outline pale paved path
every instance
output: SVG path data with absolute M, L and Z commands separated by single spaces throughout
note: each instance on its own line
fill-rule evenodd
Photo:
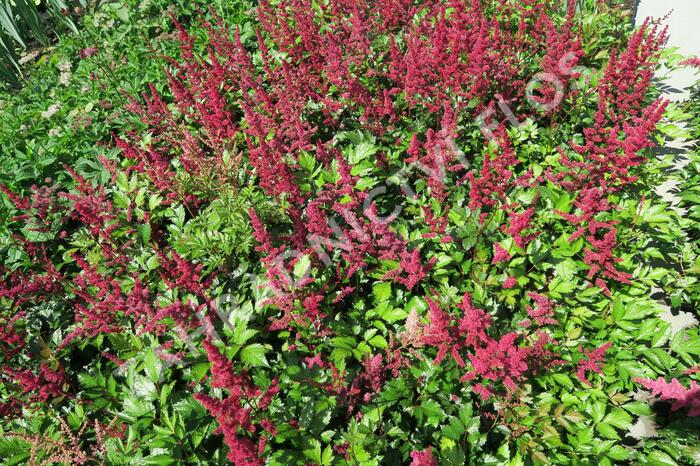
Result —
M 661 18 L 669 14 L 665 22 L 669 27 L 669 46 L 679 48 L 678 52 L 684 55 L 695 55 L 700 56 L 700 0 L 641 0 L 637 10 L 636 19 L 636 24 L 641 24 L 646 17 Z M 663 81 L 665 92 L 665 97 L 673 101 L 683 101 L 689 97 L 689 89 L 699 76 L 694 68 L 687 67 L 670 73 L 664 74 Z M 661 149 L 659 155 L 674 154 L 674 164 L 676 168 L 681 168 L 689 161 L 684 155 L 692 146 L 693 142 L 681 139 L 668 142 L 665 147 Z M 675 205 L 678 200 L 672 193 L 677 184 L 675 180 L 669 180 L 657 187 L 657 193 L 665 200 Z
M 679 53 L 686 55 L 700 55 L 700 0 L 641 0 L 637 10 L 636 24 L 641 24 L 646 17 L 661 18 L 669 14 L 665 22 L 669 27 L 669 47 L 679 47 Z M 679 92 L 669 93 L 668 98 L 675 101 L 687 98 L 687 89 L 697 78 L 694 70 L 690 68 L 685 68 L 674 72 L 666 82 Z
M 669 47 L 679 47 L 678 52 L 686 56 L 693 55 L 700 56 L 700 0 L 642 0 L 638 6 L 635 23 L 640 25 L 646 17 L 661 18 L 671 13 L 665 22 L 669 27 Z M 659 75 L 662 79 L 665 91 L 665 97 L 676 102 L 686 100 L 689 96 L 689 89 L 700 76 L 693 68 L 687 67 L 671 73 L 660 71 Z M 657 152 L 660 157 L 670 154 L 674 156 L 674 170 L 678 170 L 688 163 L 688 158 L 684 156 L 693 149 L 694 142 L 682 139 L 669 141 Z M 695 326 L 698 322 L 692 314 L 687 312 L 678 312 L 676 316 L 665 302 L 659 301 L 659 305 L 664 310 L 660 315 L 661 319 L 671 324 L 674 334 L 685 328 Z M 676 210 L 681 216 L 685 214 L 684 210 L 675 206 L 679 200 L 674 194 L 678 181 L 670 178 L 656 188 L 656 192 Z M 640 428 L 646 425 L 654 426 L 653 420 L 642 416 L 635 426 L 641 424 Z M 661 289 L 653 288 L 652 295 L 658 292 L 663 293 Z

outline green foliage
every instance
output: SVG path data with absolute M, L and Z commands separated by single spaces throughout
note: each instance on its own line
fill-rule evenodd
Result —
M 46 0 L 36 3 L 32 0 L 3 0 L 0 4 L 0 79 L 13 86 L 18 87 L 23 76 L 22 69 L 16 53 L 18 47 L 25 50 L 39 46 L 44 47 L 49 47 L 53 36 L 60 37 L 67 32 L 77 33 L 77 28 L 71 15 L 75 12 L 80 14 L 86 6 L 87 2 L 83 1 Z
M 123 3 L 101 3 L 98 10 L 81 18 L 80 34 L 64 37 L 56 48 L 43 50 L 36 62 L 28 68 L 29 79 L 18 92 L 0 94 L 0 183 L 18 192 L 24 192 L 38 180 L 51 179 L 51 183 L 64 184 L 70 177 L 63 168 L 64 164 L 75 166 L 90 179 L 106 183 L 109 177 L 97 157 L 115 157 L 113 134 L 122 134 L 134 126 L 133 117 L 125 108 L 128 101 L 127 95 L 135 96 L 145 91 L 149 82 L 161 89 L 166 81 L 163 61 L 157 57 L 176 55 L 177 45 L 172 36 L 174 27 L 166 12 L 168 7 L 179 14 L 182 22 L 186 25 L 200 4 L 189 2 L 164 3 L 135 1 Z M 221 2 L 220 9 L 229 20 L 240 20 L 245 5 L 237 1 Z M 97 47 L 96 55 L 82 58 L 79 52 L 91 47 Z M 0 213 L 5 213 L 5 202 L 0 202 Z M 7 217 L 2 215 L 0 232 Z

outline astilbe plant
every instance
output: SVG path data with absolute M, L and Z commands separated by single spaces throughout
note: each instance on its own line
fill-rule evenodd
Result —
M 57 355 L 71 347 L 97 337 L 123 332 L 165 334 L 173 324 L 185 330 L 199 326 L 199 311 L 211 309 L 207 291 L 209 281 L 200 277 L 201 266 L 191 264 L 172 251 L 162 251 L 157 244 L 146 244 L 133 237 L 137 227 L 143 228 L 149 212 L 141 212 L 139 220 L 131 208 L 121 209 L 112 202 L 110 193 L 104 186 L 98 186 L 69 168 L 76 185 L 73 191 L 62 191 L 54 187 L 32 187 L 32 196 L 25 198 L 8 191 L 9 196 L 21 214 L 12 220 L 29 225 L 47 225 L 41 232 L 43 241 L 30 241 L 18 233 L 13 239 L 22 248 L 32 266 L 25 268 L 5 269 L 3 280 L 0 284 L 0 297 L 10 310 L 3 312 L 4 328 L 0 342 L 3 350 L 3 381 L 11 387 L 10 402 L 4 406 L 9 418 L 20 415 L 19 406 L 27 407 L 72 395 L 69 376 Z M 37 330 L 27 328 L 41 306 L 51 306 L 58 303 L 70 309 L 68 324 L 55 333 L 59 340 L 54 348 L 48 348 Z M 155 274 L 144 273 L 132 261 L 133 248 L 148 247 L 159 260 Z M 90 239 L 82 254 L 72 252 L 61 257 L 56 255 L 56 243 L 62 248 L 86 233 Z M 187 298 L 162 305 L 160 295 L 180 292 L 188 294 Z M 41 352 L 37 352 L 31 342 L 40 341 Z
M 647 389 L 651 391 L 652 395 L 657 396 L 663 401 L 673 401 L 671 408 L 672 412 L 689 407 L 688 416 L 700 416 L 700 386 L 694 381 L 691 382 L 689 388 L 685 387 L 675 378 L 668 382 L 662 377 L 656 380 L 639 378 L 637 382 Z
M 384 10 L 369 2 L 347 4 L 331 1 L 316 13 L 309 3 L 299 0 L 259 6 L 259 17 L 264 33 L 257 33 L 263 70 L 256 69 L 237 32 L 233 38 L 224 26 L 211 29 L 210 63 L 192 58 L 193 39 L 183 34 L 183 64 L 172 89 L 179 106 L 186 102 L 207 135 L 211 115 L 240 115 L 242 123 L 237 125 L 247 145 L 251 166 L 267 193 L 287 202 L 293 232 L 275 238 L 252 212 L 251 216 L 271 284 L 279 293 L 267 303 L 283 313 L 273 319 L 270 329 L 299 331 L 310 325 L 324 335 L 333 335 L 333 330 L 322 321 L 334 318 L 330 311 L 319 311 L 324 302 L 346 301 L 355 292 L 354 277 L 365 276 L 391 260 L 399 265 L 381 277 L 412 290 L 427 281 L 435 259 L 422 259 L 420 248 L 412 247 L 377 216 L 377 212 L 345 161 L 332 148 L 331 130 L 357 125 L 382 139 L 419 107 L 427 110 L 430 122 L 424 135 L 413 134 L 403 162 L 420 164 L 432 196 L 441 201 L 448 199 L 451 189 L 444 178 L 434 175 L 447 165 L 453 173 L 464 169 L 443 142 L 459 139 L 458 125 L 469 117 L 489 108 L 491 98 L 516 107 L 522 116 L 528 73 L 512 60 L 519 52 L 542 57 L 539 66 L 562 79 L 577 77 L 573 70 L 583 55 L 573 22 L 573 1 L 564 23 L 558 26 L 547 15 L 547 1 L 527 10 L 505 2 L 490 5 L 479 2 L 428 3 L 384 19 Z M 597 89 L 599 105 L 594 127 L 583 131 L 587 142 L 572 149 L 586 161 L 577 161 L 561 152 L 563 166 L 571 170 L 536 178 L 522 167 L 503 125 L 494 131 L 498 149 L 483 156 L 482 166 L 463 177 L 470 187 L 470 208 L 478 212 L 483 225 L 501 209 L 508 216 L 501 229 L 523 251 L 537 236 L 537 197 L 527 206 L 507 201 L 518 187 L 535 187 L 548 181 L 581 194 L 576 203 L 583 213 L 562 215 L 578 228 L 571 240 L 587 232 L 586 262 L 590 268 L 588 277 L 609 293 L 605 278 L 627 283 L 630 275 L 616 269 L 614 224 L 596 218 L 614 207 L 606 199 L 634 180 L 627 176 L 628 167 L 641 163 L 639 151 L 649 146 L 649 137 L 665 108 L 661 101 L 644 108 L 642 100 L 648 91 L 654 61 L 665 36 L 646 25 L 632 37 L 626 53 L 614 54 Z M 461 380 L 500 381 L 512 393 L 532 367 L 532 359 L 557 359 L 545 347 L 555 343 L 546 332 L 525 330 L 488 335 L 491 315 L 471 306 L 468 294 L 462 304 L 465 315 L 457 326 L 430 300 L 430 325 L 425 328 L 420 344 L 438 348 L 437 363 L 449 352 L 460 367 L 468 365 L 459 350 L 465 349 L 470 368 Z M 282 260 L 289 254 L 320 256 L 333 247 L 335 236 L 341 260 L 325 283 L 313 277 L 290 280 L 291 265 Z M 321 166 L 337 171 L 337 177 L 313 192 L 301 186 L 299 161 L 304 153 L 312 153 Z M 212 90 L 209 109 L 203 110 L 187 96 L 201 91 L 203 75 L 227 90 L 228 104 Z M 537 308 L 527 311 L 537 327 L 555 324 L 547 298 L 534 293 Z M 599 372 L 597 349 L 577 371 L 581 380 L 584 367 Z M 510 258 L 500 247 L 493 261 L 499 263 Z M 492 390 L 478 383 L 474 389 L 487 398 Z M 272 45 L 286 56 L 281 60 L 272 60 Z M 542 88 L 539 101 L 552 97 L 553 89 Z M 389 47 L 383 50 L 376 37 L 389 37 Z M 517 283 L 512 275 L 503 287 L 511 288 Z M 407 19 L 421 12 L 421 19 L 411 24 Z M 629 137 L 618 139 L 619 130 L 628 130 Z M 239 138 L 228 130 L 224 131 L 231 140 Z M 529 347 L 519 344 L 520 338 L 531 342 Z M 223 122 L 217 127 L 225 129 L 233 126 Z M 516 29 L 509 19 L 519 18 Z M 605 180 L 593 186 L 590 180 Z M 329 21 L 324 29 L 318 22 Z M 343 221 L 349 228 L 337 227 Z
M 224 389 L 228 392 L 224 399 L 219 400 L 203 393 L 196 393 L 195 398 L 207 408 L 217 420 L 219 424 L 218 430 L 223 434 L 229 448 L 228 459 L 235 464 L 249 466 L 265 464 L 262 457 L 268 435 L 275 435 L 276 431 L 274 424 L 269 418 L 263 416 L 257 419 L 268 407 L 272 399 L 279 390 L 277 381 L 273 381 L 264 393 L 256 387 L 245 372 L 238 372 L 232 363 L 208 340 L 204 340 L 203 345 L 212 364 L 212 378 L 211 387 Z M 251 433 L 259 438 L 257 445 L 248 437 Z
M 92 423 L 83 423 L 75 433 L 63 418 L 59 418 L 60 436 L 57 440 L 48 435 L 33 435 L 17 433 L 9 433 L 9 437 L 16 438 L 31 445 L 28 464 L 33 465 L 63 464 L 80 465 L 96 462 L 104 458 L 107 448 L 105 443 L 109 438 L 123 437 L 123 433 L 116 429 L 113 423 L 102 425 L 97 419 Z M 83 436 L 90 424 L 94 427 L 97 442 L 89 448 L 85 448 Z
M 187 190 L 182 178 L 212 177 L 223 186 L 235 186 L 242 175 L 283 207 L 287 221 L 269 225 L 254 207 L 249 214 L 267 287 L 274 295 L 264 302 L 254 334 L 270 339 L 296 370 L 266 368 L 274 377 L 255 377 L 213 343 L 213 277 L 171 249 L 162 238 L 140 239 L 136 230 L 154 226 L 155 212 L 116 207 L 106 187 L 96 186 L 72 169 L 75 189 L 55 195 L 65 208 L 64 216 L 92 236 L 90 255 L 76 254 L 60 273 L 47 258 L 42 272 L 7 271 L 0 293 L 22 319 L 27 294 L 42 286 L 71 302 L 74 323 L 58 348 L 63 350 L 80 340 L 117 332 L 166 334 L 168 324 L 190 331 L 204 320 L 208 333 L 202 343 L 213 375 L 194 396 L 217 421 L 232 464 L 256 465 L 277 450 L 305 444 L 293 411 L 271 413 L 274 397 L 332 398 L 327 423 L 362 422 L 394 380 L 402 380 L 408 392 L 425 390 L 426 378 L 450 377 L 452 404 L 476 404 L 494 423 L 510 406 L 523 407 L 546 371 L 575 375 L 584 388 L 596 383 L 611 343 L 591 339 L 592 350 L 564 344 L 559 295 L 547 292 L 553 276 L 535 281 L 522 268 L 537 265 L 532 256 L 562 233 L 571 242 L 583 238 L 587 284 L 609 295 L 634 279 L 618 255 L 618 222 L 610 219 L 619 198 L 633 184 L 667 102 L 649 100 L 652 74 L 667 35 L 649 22 L 632 35 L 625 50 L 614 51 L 590 97 L 571 86 L 586 59 L 574 1 L 567 2 L 564 16 L 555 0 L 508 1 L 504 0 L 440 1 L 371 0 L 347 1 L 276 0 L 259 2 L 255 39 L 221 23 L 207 24 L 205 46 L 178 24 L 181 60 L 168 60 L 169 93 L 159 93 L 154 86 L 128 106 L 141 121 L 138 129 L 117 139 L 122 158 L 108 170 L 144 181 L 165 200 L 157 206 L 184 206 L 191 218 L 217 194 Z M 555 134 L 560 108 L 540 108 L 558 98 L 563 106 L 594 112 L 592 125 L 575 129 L 583 136 L 546 154 L 525 155 L 508 120 L 540 119 Z M 387 284 L 403 298 L 427 302 L 427 312 L 410 308 L 403 326 L 364 307 L 372 284 Z M 49 382 L 39 397 L 59 397 L 63 373 L 40 365 L 43 379 L 17 372 L 34 391 L 38 380 Z M 56 210 L 53 203 L 32 201 L 3 189 L 18 209 L 40 218 Z M 433 447 L 417 442 L 401 453 L 415 465 L 438 465 Z M 385 332 L 344 356 L 329 344 L 370 332 Z M 541 71 L 571 92 L 564 98 L 550 81 L 529 98 L 528 82 Z M 666 398 L 696 408 L 686 393 L 643 382 Z M 571 193 L 572 209 L 555 209 L 547 195 L 553 191 Z M 148 271 L 129 255 L 136 249 L 148 251 L 158 264 Z M 13 326 L 3 333 L 3 345 L 20 346 L 21 333 Z M 444 280 L 444 257 L 451 255 L 463 262 Z M 334 436 L 336 450 L 349 455 L 345 436 Z M 383 197 L 371 192 L 387 179 Z M 477 123 L 487 114 L 489 131 Z M 402 416 L 389 402 L 385 411 Z M 404 206 L 394 215 L 386 215 L 396 205 Z M 498 115 L 505 106 L 512 115 Z
M 424 450 L 411 452 L 411 466 L 435 466 L 438 464 L 432 453 L 432 446 Z
M 651 137 L 664 112 L 668 102 L 661 98 L 645 106 L 644 101 L 650 89 L 655 61 L 666 40 L 666 31 L 650 25 L 647 20 L 632 36 L 625 52 L 613 51 L 602 78 L 597 85 L 598 109 L 594 117 L 594 126 L 583 130 L 585 141 L 583 145 L 572 144 L 573 151 L 580 159 L 572 159 L 562 151 L 562 162 L 569 170 L 556 174 L 551 177 L 567 189 L 573 189 L 581 192 L 575 204 L 582 214 L 562 214 L 566 219 L 578 227 L 571 239 L 584 235 L 590 246 L 585 250 L 585 261 L 589 267 L 588 277 L 609 294 L 605 279 L 628 283 L 630 275 L 617 269 L 616 264 L 621 260 L 613 255 L 617 232 L 614 222 L 597 219 L 616 207 L 608 201 L 610 195 L 618 192 L 637 179 L 630 174 L 630 169 L 643 163 L 645 159 L 639 153 L 654 144 Z

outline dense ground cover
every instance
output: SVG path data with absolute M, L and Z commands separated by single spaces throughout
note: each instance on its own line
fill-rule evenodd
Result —
M 1 140 L 3 177 L 0 388 L 3 437 L 0 450 L 6 463 L 149 464 L 642 464 L 698 464 L 699 379 L 697 185 L 688 180 L 679 193 L 691 215 L 680 216 L 654 193 L 672 164 L 651 151 L 667 137 L 698 137 L 700 124 L 690 119 L 687 131 L 677 125 L 696 113 L 697 102 L 680 108 L 660 98 L 652 76 L 659 65 L 676 66 L 679 58 L 666 49 L 663 25 L 648 22 L 632 32 L 622 13 L 599 2 L 390 0 L 336 1 L 277 0 L 256 6 L 222 1 L 210 10 L 190 5 L 109 4 L 84 20 L 84 32 L 63 42 L 35 68 L 28 87 L 5 99 Z M 676 176 L 697 179 L 696 160 Z

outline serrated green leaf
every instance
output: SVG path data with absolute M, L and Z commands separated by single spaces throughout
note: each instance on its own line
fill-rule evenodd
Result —
M 266 346 L 261 344 L 253 344 L 245 346 L 241 351 L 240 354 L 241 361 L 246 365 L 256 367 L 265 366 L 265 367 L 269 366 L 268 362 L 265 355 L 268 350 Z

